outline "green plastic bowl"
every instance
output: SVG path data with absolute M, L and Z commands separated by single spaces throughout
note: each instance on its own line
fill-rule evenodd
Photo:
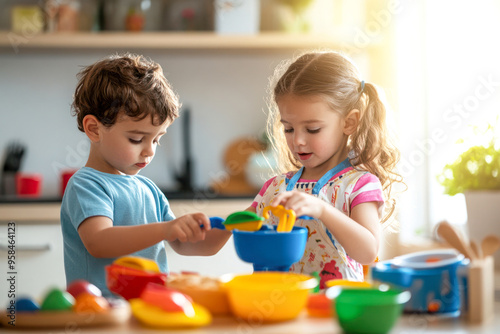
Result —
M 331 304 L 335 309 L 339 323 L 343 330 L 348 333 L 373 334 L 379 334 L 388 333 L 400 317 L 404 305 L 410 298 L 410 292 L 395 289 L 375 288 L 347 288 L 340 286 L 336 286 L 327 290 L 327 297 L 335 301 Z

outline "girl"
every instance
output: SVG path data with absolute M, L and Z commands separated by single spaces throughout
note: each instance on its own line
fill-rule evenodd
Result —
M 305 215 L 312 216 L 313 220 L 297 219 L 296 225 L 307 227 L 309 233 L 306 249 L 302 259 L 291 267 L 291 271 L 309 274 L 317 271 L 320 276 L 320 288 L 325 288 L 325 282 L 331 279 L 364 280 L 362 265 L 374 262 L 378 254 L 381 236 L 381 221 L 386 221 L 393 212 L 393 207 L 387 208 L 388 214 L 383 217 L 384 205 L 390 197 L 391 184 L 401 179 L 393 170 L 399 158 L 399 151 L 389 142 L 385 121 L 386 111 L 374 85 L 360 80 L 356 67 L 346 58 L 335 52 L 315 52 L 302 55 L 287 67 L 273 88 L 268 123 L 268 134 L 278 159 L 280 175 L 272 178 L 266 182 L 248 210 L 261 214 L 264 207 L 282 205 L 295 211 L 297 216 Z M 277 218 L 273 216 L 273 223 L 277 225 Z

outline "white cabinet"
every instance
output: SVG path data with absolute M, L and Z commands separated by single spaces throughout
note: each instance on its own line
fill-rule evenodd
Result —
M 65 278 L 63 262 L 63 242 L 61 230 L 59 222 L 47 223 L 42 224 L 38 223 L 20 222 L 15 222 L 15 257 L 14 268 L 9 268 L 8 261 L 9 250 L 8 227 L 13 226 L 2 220 L 0 224 L 0 271 L 2 274 L 0 282 L 0 306 L 6 305 L 9 298 L 8 293 L 11 288 L 8 278 L 15 277 L 15 292 L 17 297 L 22 296 L 29 296 L 33 298 L 41 298 L 46 291 L 52 287 L 65 288 Z

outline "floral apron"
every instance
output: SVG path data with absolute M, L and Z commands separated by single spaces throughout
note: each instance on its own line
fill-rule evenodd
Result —
M 306 227 L 308 231 L 308 238 L 304 254 L 301 260 L 291 266 L 290 271 L 295 272 L 309 274 L 316 272 L 320 275 L 320 288 L 325 288 L 325 282 L 334 279 L 345 279 L 353 281 L 362 281 L 364 277 L 362 265 L 348 257 L 344 249 L 327 229 L 319 219 L 297 219 L 294 225 Z M 336 185 L 341 178 L 352 179 L 347 183 L 354 185 L 356 180 L 364 174 L 352 169 L 340 175 L 334 180 L 330 181 L 333 176 L 351 166 L 347 159 L 329 171 L 318 180 L 311 189 L 312 183 L 299 184 L 297 190 L 305 192 L 337 207 L 341 204 L 344 213 L 348 215 L 350 210 L 349 199 L 345 197 L 351 194 L 349 190 Z M 278 176 L 269 186 L 257 208 L 257 214 L 262 215 L 262 210 L 281 192 L 295 190 L 303 171 L 302 167 L 290 180 L 284 175 Z M 278 218 L 271 215 L 270 224 L 278 224 Z M 343 203 L 335 203 L 338 201 Z

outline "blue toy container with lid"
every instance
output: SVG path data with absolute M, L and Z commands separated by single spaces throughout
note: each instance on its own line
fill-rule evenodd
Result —
M 435 313 L 452 316 L 459 316 L 461 308 L 461 302 L 465 303 L 463 296 L 465 296 L 463 274 L 463 268 L 467 266 L 469 262 L 462 254 L 458 254 L 455 250 L 445 249 L 411 253 L 391 260 L 380 262 L 372 267 L 372 279 L 393 285 L 401 289 L 410 290 L 411 297 L 404 307 L 405 312 Z

